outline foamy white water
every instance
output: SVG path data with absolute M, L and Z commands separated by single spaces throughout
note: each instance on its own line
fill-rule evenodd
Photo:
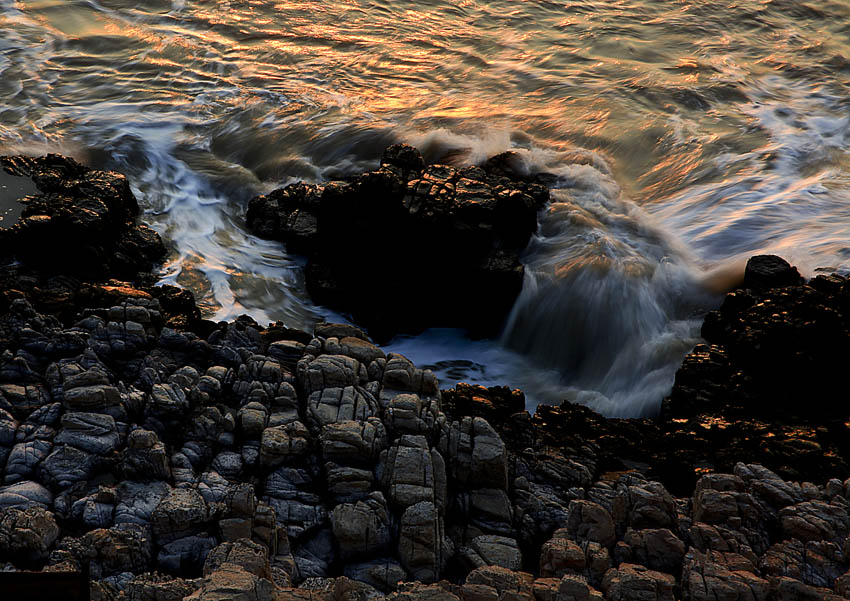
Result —
M 720 300 L 719 292 L 737 278 L 748 255 L 764 252 L 783 254 L 811 275 L 818 267 L 850 271 L 849 126 L 850 48 L 843 25 L 850 17 L 847 3 L 822 0 L 813 3 L 744 1 L 728 6 L 706 0 L 685 3 L 627 2 L 398 2 L 223 2 L 142 0 L 131 7 L 117 0 L 23 2 L 0 0 L 0 152 L 66 152 L 95 166 L 120 169 L 128 175 L 150 222 L 173 249 L 161 278 L 194 290 L 208 316 L 221 320 L 247 312 L 260 322 L 279 320 L 301 329 L 330 314 L 305 297 L 299 257 L 245 232 L 242 216 L 249 197 L 296 180 L 326 181 L 374 167 L 384 146 L 401 140 L 420 146 L 427 159 L 478 162 L 500 151 L 514 148 L 530 171 L 544 170 L 558 178 L 552 204 L 540 216 L 541 228 L 525 253 L 528 278 L 501 341 L 469 341 L 460 332 L 437 330 L 389 346 L 437 369 L 444 386 L 459 380 L 523 387 L 533 405 L 570 398 L 611 415 L 651 415 L 669 389 L 680 360 L 697 339 L 702 315 Z

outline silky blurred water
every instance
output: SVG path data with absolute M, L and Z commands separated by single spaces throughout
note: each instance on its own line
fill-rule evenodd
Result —
M 459 379 L 523 387 L 530 405 L 570 398 L 611 415 L 650 415 L 669 390 L 681 358 L 697 340 L 700 320 L 753 253 L 776 252 L 810 275 L 819 267 L 847 271 L 850 266 L 850 207 L 848 146 L 850 85 L 850 4 L 834 1 L 659 2 L 648 0 L 443 2 L 438 0 L 309 2 L 259 0 L 232 2 L 197 1 L 0 0 L 0 152 L 56 152 L 127 173 L 144 209 L 144 219 L 164 236 L 172 251 L 162 279 L 193 289 L 209 317 L 227 319 L 242 313 L 306 329 L 329 312 L 312 304 L 304 291 L 300 261 L 279 244 L 260 240 L 244 231 L 243 213 L 249 197 L 295 180 L 322 182 L 374 167 L 385 145 L 402 140 L 419 146 L 432 162 L 450 156 L 474 162 L 505 149 L 517 149 L 530 170 L 545 170 L 559 177 L 551 206 L 541 214 L 541 228 L 525 254 L 528 280 L 500 341 L 469 341 L 458 331 L 436 330 L 390 346 L 437 370 L 446 387 Z

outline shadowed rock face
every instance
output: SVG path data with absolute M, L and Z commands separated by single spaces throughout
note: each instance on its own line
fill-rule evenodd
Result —
M 431 326 L 464 327 L 477 337 L 497 334 L 522 286 L 523 270 L 518 257 L 536 228 L 536 213 L 548 199 L 548 189 L 512 168 L 510 154 L 495 157 L 482 167 L 457 168 L 441 165 L 426 165 L 417 150 L 403 144 L 386 149 L 379 170 L 364 174 L 348 183 L 333 182 L 323 186 L 296 184 L 250 200 L 247 216 L 248 227 L 260 236 L 284 241 L 290 250 L 308 256 L 306 273 L 308 290 L 316 302 L 349 313 L 379 341 L 401 332 L 416 332 Z

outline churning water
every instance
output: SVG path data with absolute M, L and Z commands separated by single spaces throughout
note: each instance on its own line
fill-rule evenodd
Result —
M 243 216 L 248 198 L 295 180 L 321 182 L 373 168 L 384 146 L 401 140 L 418 146 L 432 162 L 451 156 L 474 162 L 506 149 L 516 149 L 529 170 L 545 170 L 558 178 L 552 202 L 540 215 L 541 226 L 525 253 L 527 280 L 500 341 L 469 341 L 456 331 L 436 330 L 389 345 L 438 371 L 444 385 L 463 380 L 523 387 L 532 405 L 570 398 L 611 415 L 650 415 L 669 390 L 681 358 L 697 340 L 701 316 L 740 275 L 747 256 L 771 251 L 789 258 L 810 276 L 816 268 L 850 270 L 850 5 L 840 1 L 761 0 L 656 2 L 652 0 L 528 1 L 352 0 L 337 2 L 250 0 L 139 0 L 132 5 L 116 0 L 0 0 L 0 152 L 63 152 L 94 165 L 126 172 L 145 210 L 144 219 L 161 233 L 173 250 L 162 280 L 192 288 L 209 316 L 222 320 L 243 313 L 304 328 L 330 313 L 311 304 L 304 291 L 299 258 L 244 231 Z

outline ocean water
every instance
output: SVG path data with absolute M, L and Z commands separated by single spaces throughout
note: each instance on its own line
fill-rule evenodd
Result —
M 612 416 L 652 415 L 669 389 L 682 358 L 698 340 L 701 318 L 741 276 L 747 256 L 767 252 L 781 254 L 805 273 L 850 270 L 850 3 L 829 0 L 689 1 L 619 0 L 494 2 L 422 0 L 341 1 L 77 0 L 0 1 L 0 153 L 59 151 L 101 168 L 126 172 L 145 212 L 142 218 L 160 233 L 172 250 L 161 280 L 193 289 L 208 317 L 225 320 L 241 314 L 309 329 L 317 319 L 345 319 L 311 303 L 303 288 L 302 259 L 245 231 L 243 216 L 249 198 L 293 181 L 323 182 L 376 167 L 382 149 L 395 141 L 415 144 L 430 161 L 477 162 L 503 150 L 515 149 L 530 171 L 543 170 L 558 176 L 552 201 L 540 214 L 540 229 L 524 254 L 527 280 L 499 341 L 470 341 L 460 331 L 435 329 L 388 345 L 436 371 L 445 387 L 459 380 L 522 387 L 530 405 L 575 400 Z

